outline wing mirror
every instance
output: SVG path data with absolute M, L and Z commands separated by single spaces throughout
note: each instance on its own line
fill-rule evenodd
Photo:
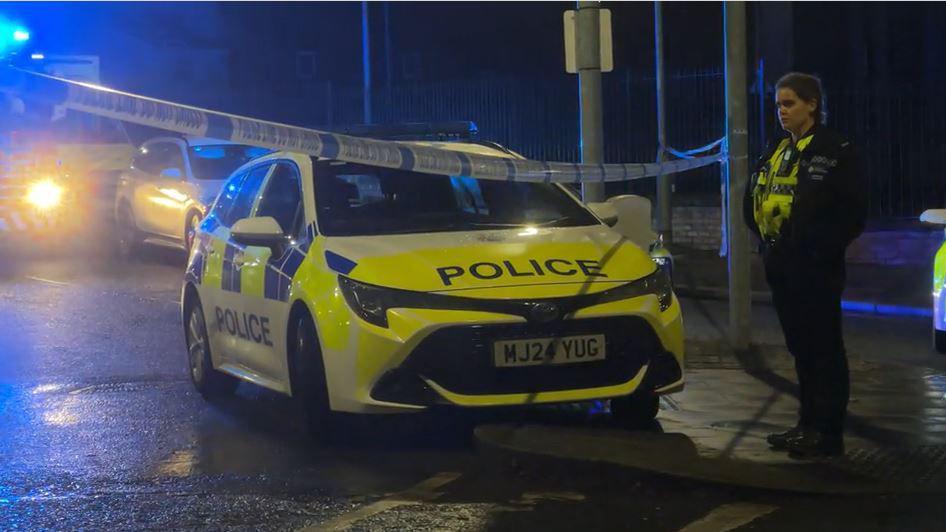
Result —
M 610 227 L 613 227 L 618 221 L 618 215 L 617 211 L 612 204 L 605 202 L 592 202 L 587 204 L 587 207 L 601 220 Z
M 614 227 L 616 231 L 643 249 L 647 249 L 660 236 L 652 230 L 651 222 L 652 205 L 648 198 L 636 195 L 621 195 L 607 199 L 607 203 L 618 213 L 618 222 Z
M 267 247 L 271 249 L 273 257 L 281 256 L 290 240 L 284 233 L 278 222 L 273 217 L 266 216 L 262 217 L 254 217 L 241 219 L 234 223 L 231 229 L 231 237 L 236 243 L 247 246 Z

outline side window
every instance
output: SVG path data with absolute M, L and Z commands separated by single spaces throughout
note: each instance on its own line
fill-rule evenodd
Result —
M 132 164 L 134 168 L 150 174 L 157 174 L 160 161 L 164 154 L 164 144 L 160 143 L 153 143 L 148 145 L 144 145 L 140 147 L 138 152 L 133 159 Z
M 155 142 L 142 147 L 133 160 L 132 165 L 136 168 L 153 175 L 157 176 L 164 170 L 173 168 L 178 170 L 181 177 L 183 177 L 184 167 L 184 162 L 182 152 L 179 146 L 173 143 L 167 142 Z
M 270 164 L 263 164 L 252 169 L 247 173 L 246 177 L 236 192 L 236 196 L 231 207 L 225 217 L 220 219 L 222 224 L 229 227 L 238 220 L 249 216 L 258 196 L 263 181 L 272 165 Z
M 133 157 L 132 156 L 131 167 L 133 168 L 145 171 L 145 167 L 147 164 L 147 158 L 146 147 L 143 146 L 138 149 Z
M 277 164 L 259 203 L 255 216 L 271 216 L 278 222 L 284 233 L 295 236 L 299 236 L 304 220 L 303 206 L 299 173 L 294 164 L 282 162 Z
M 247 175 L 246 171 L 233 176 L 225 183 L 216 200 L 208 217 L 214 217 L 223 225 L 241 187 Z
M 478 180 L 467 177 L 450 177 L 451 184 L 453 188 L 457 205 L 459 209 L 467 213 L 489 215 L 489 209 L 485 202 Z
M 157 171 L 160 172 L 166 169 L 176 169 L 179 173 L 179 177 L 183 179 L 185 176 L 185 165 L 183 152 L 180 146 L 169 142 L 166 146 L 166 155 L 162 163 L 162 167 Z

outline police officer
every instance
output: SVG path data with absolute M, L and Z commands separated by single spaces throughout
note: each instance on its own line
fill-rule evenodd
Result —
M 866 180 L 860 159 L 849 142 L 823 125 L 821 82 L 817 77 L 801 73 L 788 73 L 777 82 L 776 104 L 781 125 L 789 135 L 774 142 L 758 161 L 744 197 L 744 215 L 749 228 L 762 240 L 761 249 L 767 280 L 788 348 L 794 358 L 799 385 L 800 410 L 798 424 L 786 432 L 768 435 L 767 440 L 775 450 L 788 450 L 794 457 L 812 457 L 844 454 L 843 431 L 849 394 L 849 374 L 842 334 L 840 302 L 845 280 L 845 248 L 863 231 L 866 215 Z

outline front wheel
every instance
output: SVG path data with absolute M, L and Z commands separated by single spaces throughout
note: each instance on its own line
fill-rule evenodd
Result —
M 937 352 L 942 354 L 946 354 L 946 331 L 934 329 L 933 332 L 934 347 Z
M 185 221 L 184 238 L 185 250 L 189 255 L 194 244 L 197 231 L 201 218 L 197 212 L 190 212 L 187 216 Z
M 294 328 L 295 332 L 290 351 L 290 374 L 292 395 L 300 405 L 303 413 L 306 432 L 314 439 L 325 442 L 332 441 L 332 425 L 333 417 L 330 408 L 324 365 L 314 324 L 309 316 L 304 313 L 296 319 Z
M 134 256 L 140 244 L 140 240 L 135 220 L 128 207 L 122 207 L 119 211 L 116 221 L 115 234 L 116 232 L 116 243 L 115 241 L 116 252 L 120 258 L 129 259 Z
M 238 380 L 213 368 L 211 357 L 210 345 L 201 304 L 197 300 L 189 304 L 185 326 L 185 334 L 188 356 L 188 364 L 190 376 L 194 386 L 203 397 L 207 399 L 232 394 L 238 385 Z
M 653 424 L 659 410 L 659 396 L 649 391 L 639 391 L 629 395 L 612 399 L 610 406 L 613 420 L 619 425 L 632 430 L 650 428 Z

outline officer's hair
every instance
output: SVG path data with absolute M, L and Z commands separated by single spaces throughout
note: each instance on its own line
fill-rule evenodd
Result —
M 809 74 L 797 72 L 790 72 L 781 77 L 776 84 L 776 91 L 783 88 L 787 88 L 793 90 L 803 101 L 808 102 L 815 99 L 817 107 L 813 112 L 813 117 L 819 122 L 824 123 L 826 119 L 821 81 L 818 77 Z

